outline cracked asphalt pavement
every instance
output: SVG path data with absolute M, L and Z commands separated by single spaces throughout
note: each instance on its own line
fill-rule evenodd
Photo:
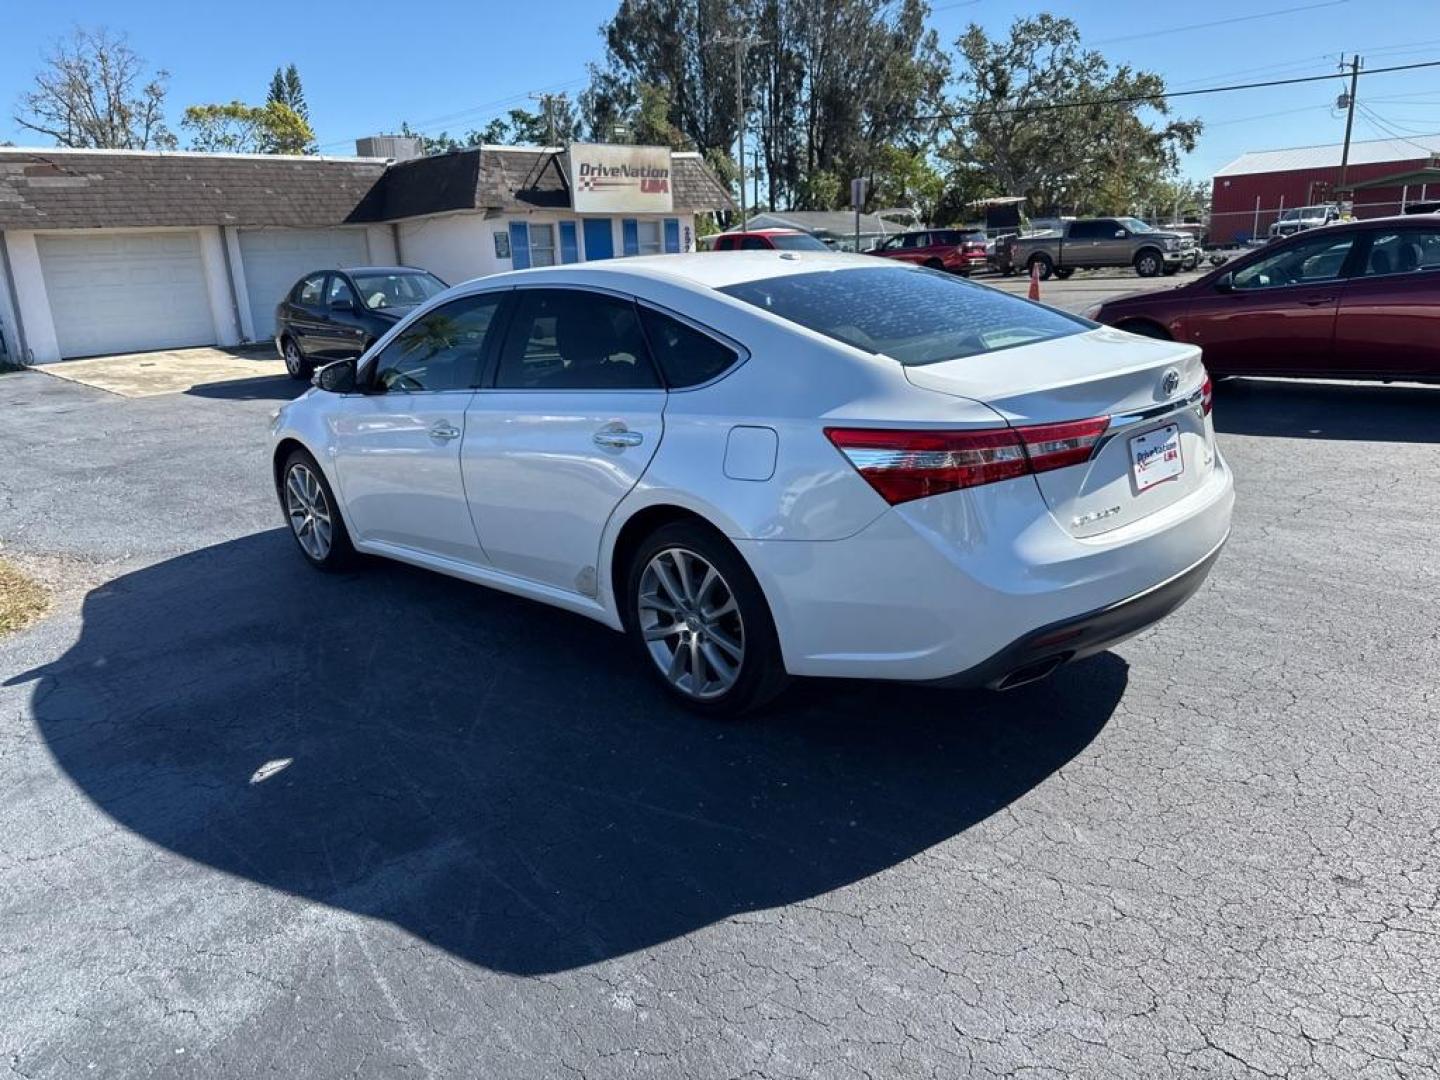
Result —
M 129 401 L 33 372 L 0 376 L 0 537 L 6 557 L 57 585 L 53 614 L 0 646 L 0 1065 L 13 1077 L 793 1077 L 1414 1078 L 1435 1076 L 1440 1054 L 1440 735 L 1436 721 L 1440 390 L 1244 381 L 1220 387 L 1215 416 L 1240 489 L 1233 539 L 1203 591 L 1174 617 L 1115 650 L 1006 696 L 820 682 L 799 687 L 766 722 L 719 727 L 671 709 L 611 632 L 582 619 L 392 564 L 332 578 L 308 570 L 281 529 L 265 461 L 267 414 L 293 385 L 270 379 Z

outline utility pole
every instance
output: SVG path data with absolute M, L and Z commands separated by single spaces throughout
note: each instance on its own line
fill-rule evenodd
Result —
M 1343 190 L 1346 186 L 1348 167 L 1348 162 L 1358 86 L 1358 75 L 1362 67 L 1362 58 L 1357 55 L 1352 57 L 1348 66 L 1350 71 L 1350 85 L 1348 95 L 1346 95 L 1347 116 L 1338 189 Z M 1340 70 L 1344 71 L 1347 66 L 1342 56 Z
M 552 147 L 556 145 L 556 135 L 555 118 L 552 105 L 556 100 L 565 100 L 565 94 L 530 93 L 528 98 L 539 102 L 543 109 L 547 123 L 548 145 Z
M 745 55 L 749 48 L 768 43 L 752 34 L 742 35 L 718 35 L 712 39 L 712 45 L 734 45 L 735 55 L 736 106 L 739 178 L 740 224 L 743 229 L 747 219 L 745 186 L 746 182 L 745 161 L 745 116 L 743 78 L 743 67 Z

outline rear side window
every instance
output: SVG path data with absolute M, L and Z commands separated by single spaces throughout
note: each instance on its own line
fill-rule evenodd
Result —
M 796 274 L 727 286 L 723 292 L 790 321 L 866 351 L 889 356 L 909 367 L 966 357 L 1085 332 L 1094 324 L 937 271 L 893 265 Z
M 508 331 L 496 381 L 497 388 L 564 390 L 613 390 L 658 388 L 660 384 L 651 361 L 634 303 L 603 294 L 567 289 L 521 290 L 515 316 Z
M 721 236 L 715 241 L 714 250 L 719 251 L 724 251 L 733 250 L 735 246 L 735 237 L 731 236 Z
M 741 250 L 771 250 L 771 244 L 768 239 L 757 236 L 744 236 L 741 242 Z
M 641 307 L 640 315 L 653 355 L 670 387 L 676 389 L 698 385 L 718 376 L 736 362 L 738 354 L 731 348 L 669 316 Z

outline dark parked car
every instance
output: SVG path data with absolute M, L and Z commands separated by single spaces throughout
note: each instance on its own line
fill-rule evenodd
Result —
M 887 238 L 882 244 L 867 253 L 969 276 L 973 268 L 984 266 L 986 262 L 987 244 L 986 234 L 980 230 L 934 229 L 911 231 Z
M 298 281 L 277 307 L 275 343 L 291 378 L 308 379 L 316 366 L 359 355 L 413 308 L 449 287 L 429 271 L 408 267 L 355 267 L 311 272 Z
M 1440 215 L 1410 215 L 1324 226 L 1266 245 L 1176 289 L 1120 297 L 1091 309 L 1091 318 L 1135 333 L 1200 345 L 1207 368 L 1215 375 L 1256 375 L 1440 382 Z

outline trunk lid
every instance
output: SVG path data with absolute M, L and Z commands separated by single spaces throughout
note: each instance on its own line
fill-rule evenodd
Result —
M 1035 474 L 1034 478 L 1055 519 L 1076 538 L 1097 535 L 1132 523 L 1175 503 L 1201 486 L 1214 467 L 1214 430 L 1198 396 L 1206 376 L 1197 348 L 1102 328 L 1082 334 L 929 365 L 905 367 L 906 378 L 919 388 L 983 402 L 1016 427 L 1109 417 L 1110 423 L 1087 462 Z M 1143 481 L 1135 475 L 1137 454 L 1146 462 Z M 1174 453 L 1178 451 L 1180 473 L 1169 477 L 1175 467 Z

